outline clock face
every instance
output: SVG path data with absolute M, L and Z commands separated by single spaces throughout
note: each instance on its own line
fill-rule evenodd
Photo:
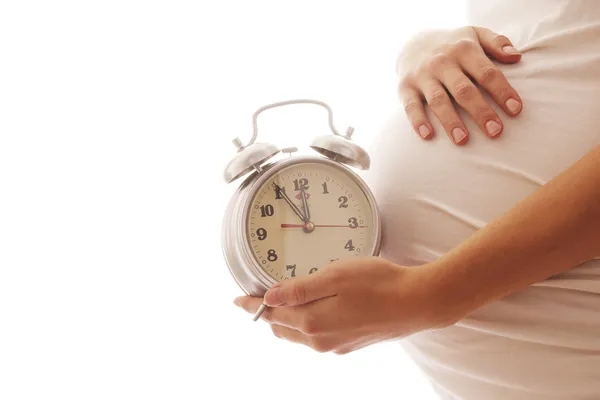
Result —
M 247 224 L 247 234 L 252 252 L 258 263 L 267 274 L 278 281 L 311 274 L 335 260 L 362 255 L 369 256 L 372 250 L 375 238 L 376 220 L 367 196 L 349 173 L 342 169 L 325 163 L 315 162 L 302 162 L 285 167 L 273 175 L 259 188 L 251 201 Z

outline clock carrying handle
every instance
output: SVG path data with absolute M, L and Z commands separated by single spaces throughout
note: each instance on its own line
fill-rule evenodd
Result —
M 315 104 L 324 107 L 328 112 L 328 121 L 330 128 L 335 135 L 341 136 L 350 139 L 355 128 L 349 127 L 345 134 L 340 134 L 335 127 L 333 123 L 333 113 L 329 105 L 321 101 L 309 99 L 296 99 L 294 100 L 290 100 L 278 102 L 266 105 L 260 108 L 254 113 L 252 122 L 253 124 L 253 135 L 251 139 L 247 144 L 243 145 L 239 138 L 235 138 L 233 142 L 239 150 L 240 150 L 253 144 L 257 138 L 258 130 L 257 118 L 259 114 L 266 110 L 287 105 L 296 104 Z

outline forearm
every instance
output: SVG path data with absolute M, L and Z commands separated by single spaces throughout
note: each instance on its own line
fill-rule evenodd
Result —
M 431 265 L 435 272 L 437 282 L 441 287 L 439 295 L 444 297 L 444 303 L 448 305 L 446 312 L 454 313 L 455 319 L 460 318 L 479 307 L 572 268 L 588 260 L 600 255 L 600 145 L 594 149 L 570 168 L 514 207 L 508 212 L 482 229 Z

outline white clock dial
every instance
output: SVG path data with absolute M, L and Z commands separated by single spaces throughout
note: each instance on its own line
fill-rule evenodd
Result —
M 325 266 L 334 260 L 363 255 L 369 255 L 374 246 L 376 223 L 369 199 L 350 174 L 342 169 L 325 163 L 315 162 L 302 162 L 287 167 L 277 172 L 260 187 L 251 201 L 247 224 L 249 244 L 253 254 L 261 268 L 269 275 L 277 281 L 310 274 Z

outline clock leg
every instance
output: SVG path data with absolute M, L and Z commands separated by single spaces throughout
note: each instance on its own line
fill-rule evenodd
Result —
M 259 308 L 255 314 L 253 318 L 253 321 L 257 321 L 268 306 L 267 305 L 263 303 Z

